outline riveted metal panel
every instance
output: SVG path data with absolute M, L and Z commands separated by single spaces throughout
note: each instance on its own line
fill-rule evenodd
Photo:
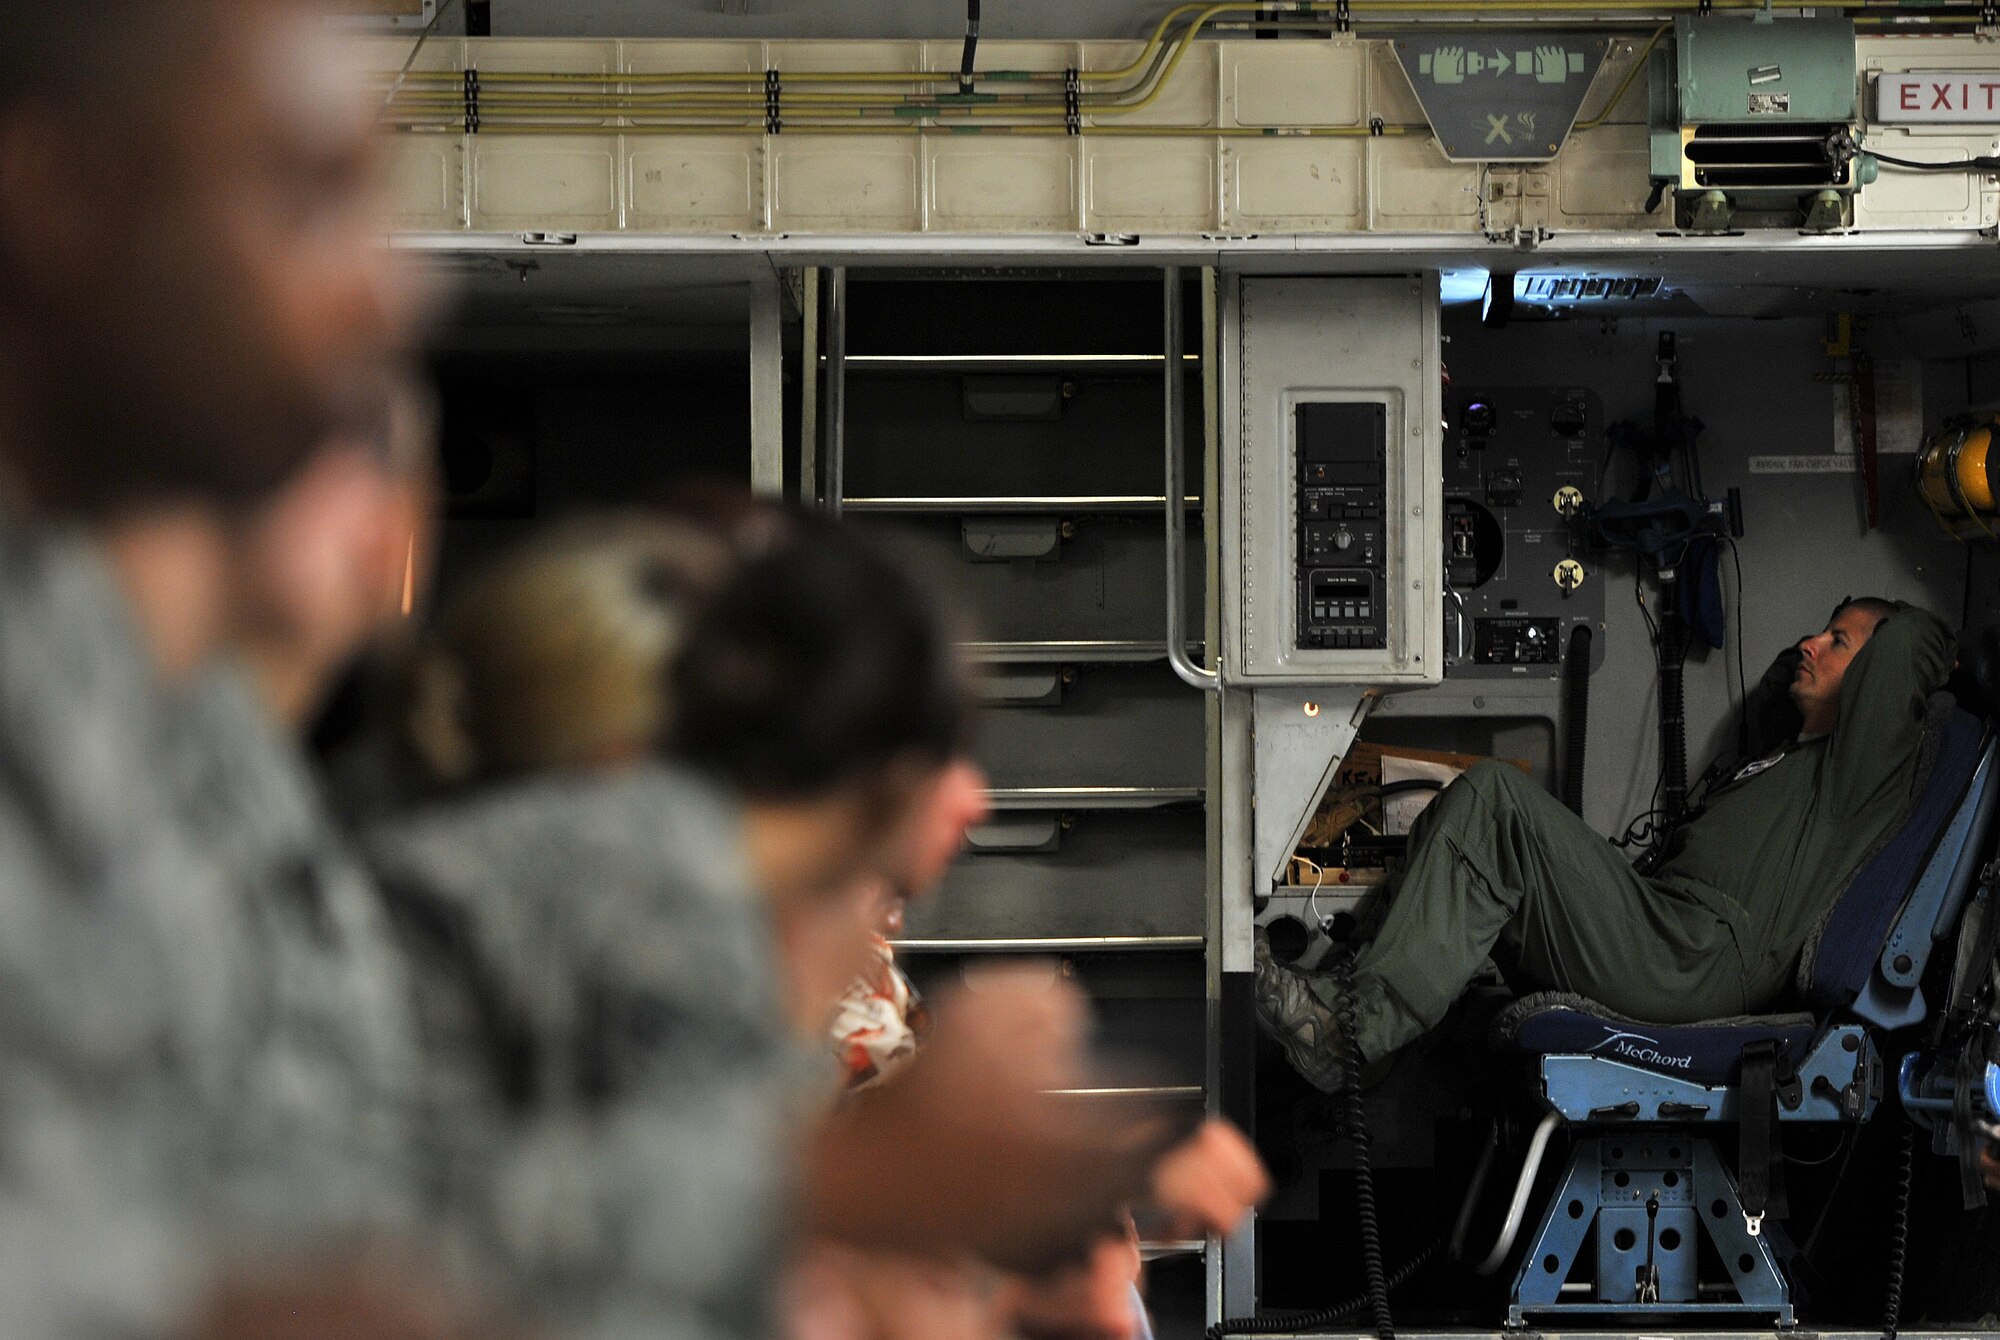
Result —
M 1317 43 L 1229 43 L 1222 50 L 1222 83 L 1225 110 L 1234 125 L 1267 127 L 1356 125 L 1363 121 L 1366 101 L 1363 49 L 1353 38 Z
M 773 227 L 781 231 L 867 231 L 906 232 L 920 228 L 920 144 L 915 136 L 868 138 L 787 133 L 776 138 L 768 150 L 773 167 Z
M 1051 231 L 1078 227 L 1078 142 L 1070 138 L 999 140 L 952 137 L 928 142 L 927 169 L 931 228 L 940 230 L 1017 231 Z
M 748 231 L 761 227 L 764 201 L 763 146 L 760 139 L 730 136 L 676 136 L 656 138 L 635 137 L 624 157 L 628 194 L 627 225 L 632 228 L 686 231 Z
M 1353 227 L 1363 210 L 1366 142 L 1359 139 L 1294 139 L 1249 142 L 1241 148 L 1224 147 L 1230 227 L 1235 230 L 1334 231 Z
M 508 231 L 614 229 L 621 227 L 618 137 L 577 134 L 511 138 L 476 138 L 471 186 L 473 227 Z
M 1440 593 L 1442 544 L 1440 336 L 1436 279 L 1433 275 L 1378 278 L 1238 278 L 1227 295 L 1225 330 L 1234 349 L 1225 399 L 1224 496 L 1236 501 L 1236 514 L 1223 536 L 1224 673 L 1239 684 L 1436 683 L 1442 672 Z M 1299 407 L 1323 403 L 1381 404 L 1385 412 L 1384 586 L 1377 596 L 1386 610 L 1386 645 L 1379 648 L 1301 648 L 1298 644 L 1299 472 L 1295 423 Z
M 1217 228 L 1218 200 L 1216 149 L 1210 143 L 1198 140 L 1115 142 L 1088 141 L 1085 145 L 1086 210 L 1084 227 L 1089 231 L 1153 230 L 1200 231 Z

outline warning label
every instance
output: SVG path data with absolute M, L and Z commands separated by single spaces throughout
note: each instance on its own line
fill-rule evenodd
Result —
M 1785 92 L 1774 92 L 1768 93 L 1750 92 L 1748 96 L 1748 113 L 1752 115 L 1771 115 L 1788 114 L 1790 110 L 1790 95 Z
M 1823 455 L 1753 456 L 1748 459 L 1748 471 L 1753 474 L 1849 474 L 1857 471 L 1857 458 L 1853 455 Z

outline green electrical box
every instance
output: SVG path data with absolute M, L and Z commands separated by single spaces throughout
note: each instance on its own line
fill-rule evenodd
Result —
M 1857 99 L 1855 29 L 1851 20 L 1843 18 L 1786 19 L 1767 21 L 1712 15 L 1677 18 L 1675 28 L 1679 123 L 1683 125 L 1782 123 L 1845 123 L 1854 120 Z
M 1649 74 L 1650 153 L 1656 205 L 1665 189 L 1675 190 L 1677 225 L 1698 231 L 1717 231 L 1748 223 L 1828 231 L 1851 225 L 1853 192 L 1869 178 L 1853 134 L 1858 100 L 1854 24 L 1847 17 L 1777 18 L 1767 12 L 1753 16 L 1710 14 L 1676 19 L 1672 49 L 1655 50 Z

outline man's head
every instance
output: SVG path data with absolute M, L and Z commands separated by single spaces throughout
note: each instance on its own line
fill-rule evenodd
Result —
M 415 324 L 422 289 L 385 248 L 373 98 L 352 53 L 329 30 L 308 0 L 93 0 L 89 3 L 9 6 L 0 53 L 0 405 L 0 459 L 16 509 L 96 521 L 162 503 L 244 504 L 262 498 L 317 446 Z
M 1865 597 L 1842 602 L 1823 631 L 1801 640 L 1798 646 L 1802 658 L 1790 688 L 1791 697 L 1803 713 L 1805 734 L 1826 734 L 1837 722 L 1840 689 L 1849 664 L 1884 620 L 1896 612 L 1895 604 L 1881 598 Z

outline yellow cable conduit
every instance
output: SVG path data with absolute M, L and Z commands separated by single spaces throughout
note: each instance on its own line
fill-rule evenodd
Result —
M 1083 119 L 1135 114 L 1156 104 L 1203 29 L 1225 14 L 1271 12 L 1264 0 L 1182 4 L 1163 18 L 1133 61 L 1117 70 L 1073 72 L 1079 88 L 1129 80 L 1124 86 L 1092 92 L 991 92 L 991 85 L 1064 83 L 1072 72 L 1005 70 L 977 73 L 978 92 L 849 92 L 856 84 L 917 85 L 957 84 L 958 71 L 827 71 L 780 74 L 774 86 L 764 71 L 609 73 L 475 71 L 476 89 L 461 70 L 411 71 L 386 108 L 389 125 L 413 132 L 503 134 L 766 135 L 773 94 L 783 130 L 817 134 L 948 133 L 1160 137 L 1360 137 L 1424 132 L 1424 125 L 1373 124 L 1323 127 L 1223 127 L 1102 125 Z M 1538 0 L 1304 0 L 1289 12 L 1317 16 L 1366 13 L 1478 15 L 1619 14 L 1657 18 L 1662 13 L 1765 9 L 1759 0 Z M 1626 93 L 1671 24 L 1661 24 L 1652 33 L 1599 115 L 1576 123 L 1577 131 L 1598 128 Z M 1906 23 L 1978 23 L 1978 18 L 1911 6 Z M 1815 8 L 1848 11 L 1882 8 L 1877 0 L 1826 0 Z M 1898 19 L 1863 15 L 1861 23 L 1901 26 Z M 629 124 L 603 125 L 606 118 L 641 118 Z M 1331 26 L 1325 17 L 1306 26 Z

